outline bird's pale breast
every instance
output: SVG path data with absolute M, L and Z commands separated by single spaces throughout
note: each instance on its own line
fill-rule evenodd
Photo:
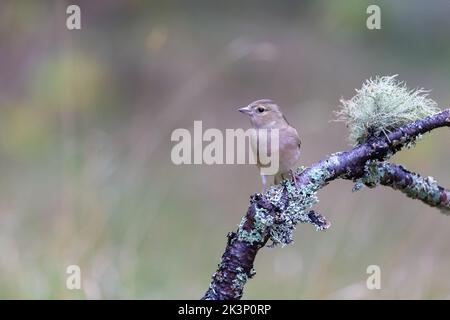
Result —
M 278 173 L 283 173 L 287 172 L 292 168 L 296 166 L 300 157 L 300 140 L 295 128 L 289 126 L 278 130 L 279 138 L 278 148 L 276 149 L 276 145 L 271 143 L 270 134 L 270 130 L 266 132 L 268 134 L 263 133 L 257 129 L 251 136 L 251 145 L 253 150 L 257 156 L 257 162 L 258 166 L 263 166 L 260 157 L 260 150 L 262 146 L 267 146 L 267 154 L 270 158 L 274 152 L 279 152 L 279 168 Z

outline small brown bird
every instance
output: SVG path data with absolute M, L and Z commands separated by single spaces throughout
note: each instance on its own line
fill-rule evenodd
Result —
M 251 144 L 254 149 L 259 147 L 261 142 L 258 140 L 260 136 L 258 132 L 261 128 L 269 131 L 273 129 L 278 129 L 279 138 L 278 149 L 276 151 L 268 139 L 267 150 L 268 155 L 274 152 L 278 152 L 279 160 L 278 172 L 274 176 L 274 183 L 278 184 L 284 179 L 289 178 L 300 157 L 300 153 L 301 141 L 296 129 L 290 125 L 284 116 L 279 107 L 274 101 L 267 99 L 263 99 L 252 102 L 248 106 L 239 108 L 240 112 L 247 114 L 250 118 L 251 123 L 257 134 L 251 136 Z M 265 175 L 261 174 L 262 183 L 265 191 L 267 184 L 267 180 Z M 257 153 L 257 164 L 260 169 L 261 164 L 258 151 Z

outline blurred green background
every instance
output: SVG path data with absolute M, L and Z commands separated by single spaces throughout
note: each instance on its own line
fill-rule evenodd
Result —
M 224 248 L 226 233 L 235 229 L 247 207 L 249 195 L 262 189 L 257 171 L 252 165 L 172 165 L 170 133 L 177 128 L 192 128 L 194 120 L 202 120 L 204 128 L 249 128 L 248 120 L 234 108 L 258 98 L 275 98 L 303 138 L 303 165 L 311 164 L 328 154 L 349 148 L 344 124 L 330 122 L 342 96 L 348 99 L 367 77 L 396 74 L 410 86 L 432 89 L 431 95 L 443 108 L 450 105 L 450 1 L 229 1 L 225 3 L 206 1 L 1 1 L 0 7 L 0 298 L 91 299 L 108 298 L 197 299 L 205 292 Z M 256 260 L 257 275 L 247 284 L 243 298 L 292 299 L 315 298 L 358 298 L 371 299 L 450 298 L 450 218 L 395 191 L 381 187 L 352 194 L 350 181 L 336 181 L 321 191 L 316 209 L 333 223 L 327 232 L 317 232 L 309 225 L 298 226 L 293 246 L 261 250 Z M 393 160 L 422 174 L 435 176 L 442 185 L 450 185 L 448 130 L 440 129 L 425 137 L 416 148 L 399 153 Z M 82 269 L 82 290 L 66 290 L 66 266 L 77 263 Z M 66 30 L 66 7 L 74 2 L 81 7 L 82 30 Z M 366 29 L 366 7 L 374 2 L 381 7 L 382 30 Z M 372 264 L 381 266 L 381 290 L 366 289 L 366 267 Z

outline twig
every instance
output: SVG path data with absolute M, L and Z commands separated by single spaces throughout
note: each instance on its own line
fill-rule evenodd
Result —
M 444 188 L 438 185 L 437 181 L 432 177 L 423 177 L 416 173 L 409 171 L 402 166 L 386 162 L 382 162 L 378 163 L 375 163 L 372 169 L 376 174 L 378 181 L 371 181 L 371 177 L 365 176 L 361 182 L 370 187 L 374 187 L 378 183 L 385 186 L 388 186 L 403 193 L 408 197 L 413 199 L 417 199 L 430 206 L 441 209 L 442 213 L 449 215 L 450 213 L 450 190 Z

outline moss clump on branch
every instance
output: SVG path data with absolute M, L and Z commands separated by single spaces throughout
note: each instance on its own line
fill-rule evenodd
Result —
M 341 109 L 336 113 L 337 121 L 346 123 L 349 130 L 349 140 L 354 145 L 365 142 L 370 137 L 389 133 L 403 125 L 439 112 L 439 109 L 436 102 L 427 96 L 428 91 L 421 89 L 409 90 L 404 83 L 396 79 L 397 75 L 372 78 L 366 81 L 361 88 L 356 90 L 357 94 L 348 100 L 341 99 Z

